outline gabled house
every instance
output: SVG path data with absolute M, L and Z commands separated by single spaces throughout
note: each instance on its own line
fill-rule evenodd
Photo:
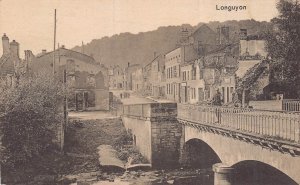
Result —
M 109 110 L 109 101 L 108 82 L 107 69 L 100 64 L 95 62 L 94 58 L 90 56 L 71 50 L 67 49 L 63 46 L 54 51 L 48 52 L 44 51 L 36 57 L 28 58 L 30 64 L 29 69 L 33 71 L 40 71 L 42 70 L 53 71 L 53 57 L 55 57 L 55 75 L 62 79 L 65 74 L 67 77 L 67 83 L 72 93 L 68 98 L 68 105 L 69 109 L 74 110 Z

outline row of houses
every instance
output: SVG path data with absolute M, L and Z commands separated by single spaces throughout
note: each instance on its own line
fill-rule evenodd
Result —
M 256 68 L 262 61 L 266 60 L 267 54 L 264 47 L 265 41 L 257 37 L 249 37 L 246 29 L 241 29 L 238 40 L 231 40 L 229 32 L 229 28 L 225 26 L 221 27 L 214 31 L 206 25 L 203 25 L 191 34 L 187 34 L 187 30 L 183 29 L 181 36 L 179 45 L 172 50 L 166 53 L 157 55 L 146 66 L 137 68 L 131 75 L 131 84 L 132 90 L 143 95 L 167 99 L 175 102 L 190 103 L 210 102 L 218 91 L 221 93 L 221 98 L 224 104 L 229 104 L 233 101 L 237 92 L 239 81 L 242 81 L 247 72 L 253 68 Z M 259 96 L 259 94 L 264 93 L 263 90 L 269 83 L 269 72 L 257 74 L 254 78 L 259 84 L 260 89 L 255 96 Z M 241 90 L 241 94 L 249 92 L 250 88 Z M 264 67 L 263 71 L 267 71 Z
M 43 51 L 35 56 L 30 50 L 25 50 L 25 59 L 20 59 L 19 43 L 14 40 L 10 43 L 8 37 L 5 33 L 2 37 L 3 53 L 0 59 L 0 79 L 10 85 L 14 85 L 15 79 L 26 73 L 32 73 L 44 71 L 52 72 L 54 67 L 55 76 L 58 76 L 62 81 L 64 76 L 66 76 L 66 81 L 68 85 L 70 92 L 68 96 L 68 108 L 72 110 L 109 110 L 109 93 L 108 89 L 109 85 L 108 74 L 108 69 L 103 65 L 97 63 L 93 57 L 68 49 L 66 49 L 63 45 L 54 51 L 47 52 L 46 50 L 41 50 Z

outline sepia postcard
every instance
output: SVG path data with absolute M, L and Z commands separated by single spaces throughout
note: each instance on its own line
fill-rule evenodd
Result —
M 0 130 L 0 185 L 300 185 L 300 0 L 65 0 L 0 0 Z

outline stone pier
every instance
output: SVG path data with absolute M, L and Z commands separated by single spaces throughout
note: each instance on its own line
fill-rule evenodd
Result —
M 221 163 L 218 163 L 213 165 L 214 177 L 214 185 L 233 185 L 234 174 L 233 169 L 233 168 Z
M 182 125 L 176 120 L 177 114 L 177 103 L 147 103 L 149 104 L 144 104 L 124 105 L 123 110 L 122 120 L 125 127 L 133 136 L 135 143 L 136 147 L 138 148 L 142 155 L 146 157 L 154 168 L 168 168 L 172 167 L 177 166 L 179 162 L 180 150 L 180 141 L 182 133 Z

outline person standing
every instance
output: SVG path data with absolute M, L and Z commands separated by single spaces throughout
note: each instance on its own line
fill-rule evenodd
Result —
M 222 106 L 222 98 L 221 98 L 222 96 L 218 88 L 217 91 L 212 100 L 212 105 L 215 106 Z M 220 119 L 221 117 L 220 112 L 220 108 L 218 107 L 215 108 L 215 112 L 217 119 L 217 123 L 221 124 L 220 123 Z

